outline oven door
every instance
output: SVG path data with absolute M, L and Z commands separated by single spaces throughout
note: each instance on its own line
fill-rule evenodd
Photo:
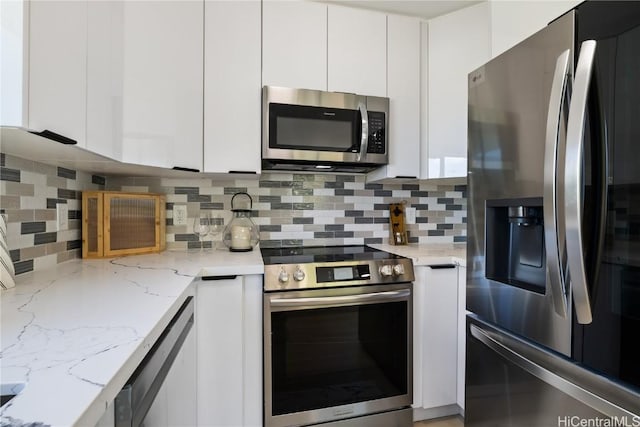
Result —
M 264 297 L 264 323 L 265 423 L 266 427 L 277 426 L 304 425 L 376 413 L 409 406 L 412 400 L 412 283 L 303 291 L 266 293 Z

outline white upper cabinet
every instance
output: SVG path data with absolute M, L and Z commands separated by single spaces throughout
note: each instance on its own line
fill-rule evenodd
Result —
M 202 152 L 203 34 L 203 1 L 127 1 L 123 2 L 89 2 L 87 118 L 88 147 L 92 150 L 128 163 L 169 168 L 177 167 L 202 171 Z
M 385 14 L 366 10 L 328 5 L 328 91 L 347 92 L 382 97 L 387 96 L 387 18 Z
M 48 130 L 77 141 L 78 146 L 85 147 L 86 127 L 86 93 L 87 71 L 86 67 L 87 55 L 87 1 L 33 1 L 26 4 L 29 11 L 29 20 L 28 127 L 36 131 Z
M 306 1 L 276 0 L 264 0 L 262 6 L 262 84 L 266 85 L 319 90 L 327 90 L 327 4 Z
M 204 172 L 238 172 L 259 173 L 261 168 L 261 1 L 211 1 L 205 2 L 205 42 L 204 59 L 205 63 L 204 90 Z
M 530 0 L 512 1 L 499 1 L 491 0 L 490 4 L 491 16 L 491 55 L 495 57 L 531 35 L 545 27 L 548 23 L 560 16 L 581 2 L 581 0 L 567 0 L 545 1 Z
M 118 160 L 122 160 L 123 138 L 123 98 L 124 57 L 123 53 L 124 39 L 124 2 L 97 2 L 91 1 L 88 6 L 87 96 L 87 149 L 105 156 Z
M 422 156 L 422 178 L 433 178 L 466 177 L 467 161 L 467 133 L 468 73 L 480 66 L 490 59 L 490 47 L 489 4 L 485 2 L 430 20 L 428 24 L 428 72 L 426 76 L 428 87 L 427 141 L 422 146 L 427 148 Z
M 28 126 L 28 99 L 25 98 L 28 94 L 28 37 L 27 33 L 29 20 L 27 3 L 19 1 L 0 1 L 0 126 Z
M 388 23 L 387 46 L 388 51 L 387 80 L 387 95 L 390 100 L 390 109 L 388 130 L 389 146 L 389 164 L 369 174 L 366 180 L 371 181 L 379 179 L 399 177 L 408 177 L 417 178 L 420 174 L 420 71 L 420 51 L 421 47 L 420 32 L 421 21 L 416 18 L 402 16 L 390 15 L 386 18 Z
M 122 46 L 122 160 L 130 163 L 171 168 L 177 167 L 202 170 L 203 80 L 203 1 L 141 1 L 137 2 L 123 2 L 124 12 Z

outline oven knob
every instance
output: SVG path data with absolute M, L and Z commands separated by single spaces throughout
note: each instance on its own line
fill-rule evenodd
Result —
M 289 280 L 289 274 L 283 269 L 282 269 L 279 274 L 278 277 L 279 282 L 283 283 L 287 283 Z
M 294 280 L 299 281 L 300 281 L 304 280 L 305 276 L 306 276 L 304 271 L 300 268 L 298 267 L 294 273 L 293 272 L 293 276 Z
M 389 277 L 393 275 L 393 266 L 389 265 L 383 265 L 379 267 L 379 272 L 381 276 L 385 277 Z
M 397 276 L 403 275 L 405 274 L 405 270 L 403 265 L 401 264 L 397 264 L 393 266 L 393 271 L 394 275 L 399 275 Z

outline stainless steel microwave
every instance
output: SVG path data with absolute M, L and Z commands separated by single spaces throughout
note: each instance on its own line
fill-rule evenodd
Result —
M 365 96 L 348 93 L 332 92 L 264 86 L 263 91 L 262 165 L 263 169 L 331 171 L 336 172 L 366 172 L 388 163 L 388 132 L 389 98 Z

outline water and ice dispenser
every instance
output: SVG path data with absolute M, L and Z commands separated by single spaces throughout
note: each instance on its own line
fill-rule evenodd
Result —
M 546 269 L 544 239 L 544 231 L 542 198 L 524 198 L 522 199 L 503 199 L 486 201 L 486 278 L 539 293 L 545 293 Z

